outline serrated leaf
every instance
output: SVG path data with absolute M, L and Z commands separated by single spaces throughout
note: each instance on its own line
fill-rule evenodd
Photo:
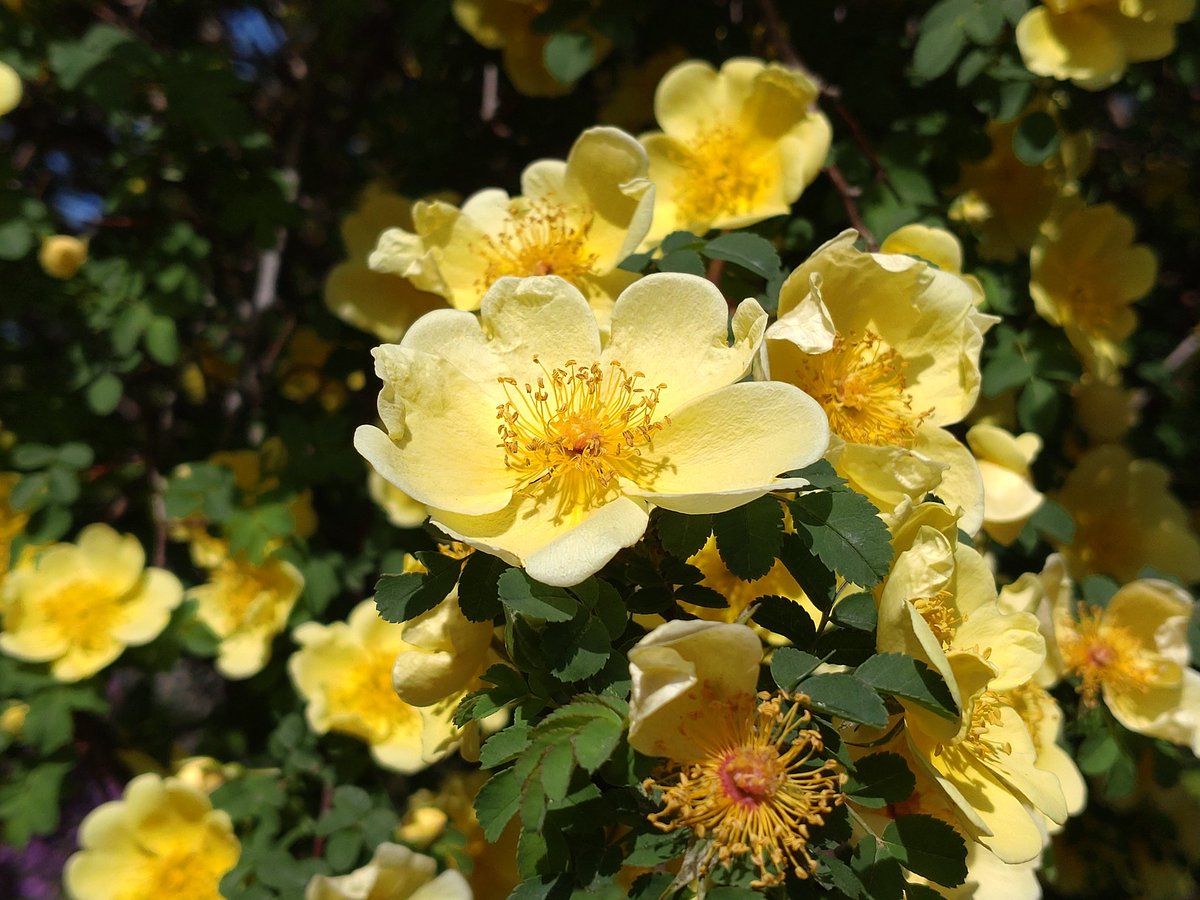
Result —
M 847 481 L 839 475 L 828 460 L 820 459 L 806 467 L 788 472 L 788 477 L 798 477 L 806 479 L 813 488 L 824 490 L 838 490 L 847 488 Z
M 816 629 L 811 617 L 805 608 L 799 602 L 777 595 L 760 596 L 755 602 L 757 607 L 752 617 L 754 622 L 770 631 L 783 636 L 795 645 L 809 646 L 816 637 Z
M 623 722 L 618 718 L 598 717 L 580 728 L 572 740 L 575 756 L 580 766 L 592 774 L 611 757 L 620 741 L 623 730 Z
M 818 558 L 812 550 L 812 538 L 805 530 L 798 534 L 794 533 L 785 534 L 780 549 L 779 558 L 792 577 L 800 586 L 810 601 L 821 611 L 829 610 L 836 594 L 837 584 L 835 573 Z
M 958 718 L 959 713 L 949 689 L 939 674 L 925 663 L 908 656 L 897 653 L 883 653 L 870 657 L 856 669 L 855 676 L 878 691 L 896 696 L 912 702 L 948 719 Z
M 688 274 L 703 277 L 706 273 L 706 268 L 698 252 L 690 249 L 682 249 L 666 253 L 658 262 L 659 271 Z
M 781 265 L 778 253 L 773 245 L 766 239 L 758 235 L 746 232 L 736 232 L 718 236 L 706 244 L 702 252 L 704 256 L 733 263 L 765 279 L 769 279 L 780 271 Z
M 479 761 L 482 768 L 493 768 L 506 762 L 522 753 L 530 744 L 529 727 L 519 724 L 514 724 L 490 736 L 480 748 Z
M 543 651 L 552 674 L 566 682 L 580 681 L 589 677 L 602 669 L 612 651 L 608 631 L 597 617 L 585 615 L 586 624 L 580 629 L 576 621 L 547 626 L 543 634 Z
M 481 551 L 476 551 L 467 558 L 459 577 L 458 588 L 458 597 L 460 609 L 465 617 L 472 622 L 481 622 L 490 621 L 503 610 L 499 599 L 498 586 L 499 577 L 509 568 L 509 564 L 498 558 Z
M 0 787 L 0 820 L 4 821 L 5 843 L 19 849 L 23 848 L 31 837 L 52 833 L 59 822 L 59 796 L 63 779 L 73 767 L 73 762 L 44 762 L 27 772 L 17 781 Z
M 873 631 L 877 624 L 877 611 L 875 601 L 872 595 L 867 593 L 859 593 L 845 597 L 837 602 L 833 607 L 831 615 L 832 621 L 840 627 L 863 631 Z
M 783 508 L 779 501 L 769 494 L 735 509 L 713 516 L 713 528 L 720 557 L 728 569 L 737 577 L 746 581 L 752 581 L 762 577 L 771 569 L 783 540 Z
M 578 612 L 579 604 L 565 589 L 544 585 L 531 579 L 520 569 L 510 568 L 499 577 L 498 584 L 499 597 L 504 606 L 513 612 L 530 618 L 548 622 L 570 622 Z
M 435 552 L 420 553 L 418 557 L 429 571 L 425 574 L 409 573 L 381 576 L 375 587 L 375 602 L 380 617 L 389 622 L 398 623 L 407 621 L 431 609 L 446 598 L 454 588 L 462 565 L 462 560 L 455 560 Z
M 575 764 L 573 746 L 569 743 L 553 744 L 543 757 L 541 767 L 541 785 L 549 802 L 563 799 L 568 793 L 571 777 Z
M 869 588 L 881 581 L 889 569 L 892 559 L 890 533 L 870 501 L 855 492 L 816 492 L 799 495 L 790 505 L 797 530 L 804 529 L 811 538 L 813 551 L 824 564 L 839 574 L 847 581 L 864 588 Z
M 944 821 L 928 815 L 905 815 L 898 817 L 885 828 L 882 839 L 888 853 L 910 871 L 946 887 L 953 887 L 963 883 L 967 875 L 965 840 L 955 829 Z
M 695 554 L 704 546 L 712 532 L 712 515 L 687 515 L 660 509 L 656 527 L 661 544 L 668 552 L 680 559 L 686 560 Z
M 714 609 L 729 608 L 728 598 L 715 589 L 701 585 L 683 585 L 675 591 L 676 598 L 697 606 Z
M 771 666 L 772 678 L 782 691 L 793 691 L 800 682 L 811 674 L 822 662 L 819 658 L 809 653 L 793 648 L 783 647 L 775 650 L 772 655 Z
M 515 770 L 511 768 L 492 776 L 478 791 L 474 805 L 479 822 L 484 831 L 484 837 L 493 844 L 498 840 L 506 825 L 516 814 L 521 804 L 521 784 L 517 779 Z
M 878 728 L 887 725 L 888 715 L 886 707 L 876 692 L 869 686 L 852 675 L 842 673 L 815 674 L 802 681 L 796 689 L 809 697 L 810 705 L 816 710 L 854 722 Z
M 916 785 L 915 777 L 902 757 L 896 753 L 874 753 L 857 760 L 843 789 L 857 804 L 870 808 L 876 808 L 905 801 L 911 795 Z

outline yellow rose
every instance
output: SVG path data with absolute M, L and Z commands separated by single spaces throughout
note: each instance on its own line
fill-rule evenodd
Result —
M 1107 382 L 1085 373 L 1079 384 L 1073 390 L 1075 420 L 1093 444 L 1120 443 L 1128 431 L 1137 423 L 1140 413 L 1137 390 L 1124 388 L 1119 381 Z
M 450 870 L 437 874 L 437 863 L 433 858 L 415 853 L 407 847 L 392 843 L 383 843 L 376 848 L 370 863 L 347 875 L 335 877 L 314 874 L 305 890 L 305 900 L 472 900 L 473 895 L 469 885 L 460 873 Z
M 24 557 L 0 585 L 0 611 L 3 615 L 0 651 L 26 661 L 50 663 L 52 675 L 63 681 L 76 681 L 95 674 L 118 658 L 126 646 L 140 646 L 155 639 L 167 625 L 172 610 L 182 601 L 183 589 L 176 577 L 163 569 L 145 567 L 145 553 L 135 537 L 119 534 L 105 524 L 92 524 L 82 530 L 75 544 L 55 544 Z
M 437 311 L 419 320 L 400 343 L 375 349 L 376 369 L 384 383 L 378 411 L 387 431 L 364 425 L 355 434 L 355 447 L 385 479 L 430 508 L 432 522 L 450 536 L 527 569 L 532 578 L 563 587 L 583 581 L 644 533 L 652 505 L 692 514 L 723 512 L 777 489 L 803 485 L 804 481 L 774 477 L 819 459 L 827 442 L 826 419 L 816 403 L 796 387 L 777 383 L 738 383 L 757 354 L 767 316 L 753 299 L 742 303 L 732 318 L 733 346 L 727 344 L 729 321 L 724 296 L 706 279 L 680 274 L 656 274 L 632 284 L 616 302 L 606 344 L 582 294 L 558 277 L 503 279 L 487 293 L 480 319 L 464 311 Z
M 270 557 L 260 564 L 253 563 L 243 556 L 231 553 L 226 543 L 202 536 L 193 545 L 193 557 L 197 564 L 208 570 L 208 582 L 188 590 L 187 596 L 197 602 L 197 618 L 220 639 L 216 669 L 228 679 L 244 679 L 257 674 L 268 661 L 273 640 L 284 628 L 292 609 L 304 586 L 303 576 L 294 565 L 277 557 Z
M 16 70 L 6 63 L 0 62 L 0 116 L 6 115 L 13 110 L 20 104 L 23 93 L 23 88 L 21 80 Z
M 1148 246 L 1133 244 L 1134 224 L 1109 204 L 1086 207 L 1081 199 L 1064 200 L 1054 218 L 1046 224 L 1030 255 L 1031 277 L 1029 288 L 1038 314 L 1054 325 L 1061 326 L 1090 373 L 1109 380 L 1128 358 L 1120 343 L 1134 331 L 1137 319 L 1130 305 L 1153 289 L 1157 274 L 1157 260 Z
M 1134 459 L 1124 447 L 1104 444 L 1089 451 L 1080 460 L 1055 498 L 1074 518 L 1076 529 L 1072 541 L 1060 548 L 1074 577 L 1079 578 L 1096 573 L 1109 575 L 1121 582 L 1133 581 L 1147 565 L 1189 584 L 1200 580 L 1200 541 L 1189 522 L 1186 510 L 1169 491 L 1170 472 L 1155 461 Z
M 444 600 L 432 609 L 404 623 L 401 634 L 402 641 L 395 656 L 392 672 L 393 686 L 397 694 L 406 702 L 419 707 L 432 706 L 461 693 L 476 682 L 479 676 L 496 657 L 489 652 L 493 633 L 492 622 L 472 623 L 460 611 L 456 589 Z
M 64 280 L 72 278 L 88 259 L 88 248 L 87 241 L 70 235 L 54 235 L 43 238 L 38 257 L 39 263 L 46 274 L 54 278 Z
M 770 377 L 796 385 L 817 399 L 828 415 L 833 438 L 828 457 L 851 485 L 888 513 L 933 491 L 948 505 L 962 510 L 962 527 L 971 534 L 979 529 L 983 516 L 983 484 L 974 457 L 944 428 L 965 418 L 979 394 L 982 335 L 997 319 L 978 311 L 984 293 L 976 281 L 956 272 L 962 250 L 945 231 L 907 229 L 883 245 L 905 251 L 870 254 L 855 249 L 856 232 L 848 230 L 820 248 L 788 277 L 780 292 L 779 319 L 766 333 Z M 949 268 L 938 269 L 907 254 L 919 251 L 927 259 L 941 259 Z
M 11 491 L 21 479 L 20 474 L 0 472 L 0 584 L 5 574 L 9 570 L 13 539 L 23 533 L 29 517 L 27 512 L 15 510 L 10 503 Z
M 214 809 L 207 796 L 176 779 L 143 773 L 127 785 L 123 799 L 101 805 L 86 816 L 79 829 L 80 851 L 69 857 L 63 873 L 68 894 L 76 900 L 118 900 L 129 897 L 186 897 L 198 900 L 220 900 L 219 884 L 222 877 L 236 865 L 241 851 L 228 814 Z
M 321 735 L 334 730 L 357 737 L 370 745 L 372 755 L 381 766 L 407 774 L 420 771 L 446 754 L 457 735 L 452 724 L 453 705 L 445 705 L 422 711 L 403 701 L 393 690 L 391 672 L 396 656 L 405 646 L 402 636 L 404 627 L 381 620 L 376 612 L 374 602 L 369 598 L 356 606 L 345 623 L 322 624 L 308 621 L 294 630 L 294 638 L 301 648 L 290 657 L 287 668 L 299 692 L 307 701 L 306 716 L 313 731 Z
M 1175 45 L 1175 26 L 1188 20 L 1196 7 L 1193 0 L 1044 0 L 1044 5 L 1034 7 L 1021 18 L 1016 29 L 1017 44 L 1027 68 L 1036 74 L 1070 81 L 1086 90 L 1100 90 L 1116 82 L 1123 74 L 1129 63 L 1159 59 L 1171 54 Z
M 407 280 L 394 274 L 374 271 L 368 266 L 368 259 L 381 234 L 390 228 L 413 230 L 412 204 L 409 200 L 374 183 L 364 191 L 356 210 L 342 221 L 341 230 L 347 258 L 330 272 L 324 287 L 324 298 L 327 307 L 339 318 L 386 341 L 399 340 L 412 322 L 425 313 L 446 304 L 441 296 L 420 290 Z
M 430 513 L 425 505 L 415 500 L 398 488 L 388 482 L 371 467 L 368 476 L 368 493 L 371 498 L 384 512 L 389 522 L 398 528 L 414 528 L 422 524 Z
M 527 167 L 521 176 L 522 196 L 511 197 L 501 189 L 487 189 L 468 197 L 461 209 L 441 200 L 420 201 L 413 207 L 414 231 L 394 227 L 383 232 L 369 261 L 373 271 L 404 276 L 417 288 L 440 295 L 455 309 L 476 310 L 490 287 L 503 276 L 559 275 L 585 294 L 602 320 L 606 320 L 615 296 L 639 276 L 616 267 L 636 249 L 650 226 L 655 186 L 647 179 L 648 164 L 645 152 L 633 138 L 618 129 L 602 127 L 586 130 L 571 148 L 566 161 L 540 159 Z
M 990 538 L 1006 546 L 1012 543 L 1033 514 L 1044 503 L 1044 495 L 1035 488 L 1029 468 L 1043 445 L 1038 434 L 1026 433 L 1016 436 L 999 427 L 981 424 L 972 427 L 967 433 L 967 442 L 977 460 L 984 487 L 984 515 L 983 528 Z
M 832 132 L 829 120 L 814 106 L 820 90 L 805 72 L 749 57 L 726 60 L 719 72 L 706 62 L 691 60 L 675 66 L 661 80 L 655 94 L 655 115 L 662 131 L 647 133 L 640 138 L 650 159 L 650 177 L 658 189 L 653 225 L 646 243 L 654 244 L 678 229 L 703 234 L 713 228 L 740 228 L 787 212 L 803 191 L 818 175 L 830 148 Z

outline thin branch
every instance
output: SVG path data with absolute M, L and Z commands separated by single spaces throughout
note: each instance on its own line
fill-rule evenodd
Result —
M 853 227 L 862 235 L 871 251 L 878 250 L 878 242 L 863 220 L 856 198 L 861 195 L 861 189 L 849 184 L 838 166 L 830 165 L 823 170 L 833 183 L 841 198 L 848 217 Z

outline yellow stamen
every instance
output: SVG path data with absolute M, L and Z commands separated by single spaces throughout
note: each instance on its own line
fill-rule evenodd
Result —
M 109 645 L 113 640 L 112 631 L 122 620 L 124 613 L 123 598 L 114 595 L 108 585 L 98 581 L 81 579 L 69 582 L 53 593 L 40 598 L 36 602 L 37 609 L 51 627 L 67 640 L 70 647 L 85 651 L 96 651 Z M 17 606 L 10 615 L 9 628 L 16 631 L 20 610 Z
M 593 273 L 598 257 L 587 248 L 592 220 L 591 216 L 569 216 L 567 208 L 543 204 L 534 204 L 526 209 L 516 212 L 504 230 L 497 236 L 485 236 L 475 250 L 488 262 L 479 290 L 484 291 L 498 279 L 505 276 L 557 275 L 578 286 L 581 279 Z
M 962 623 L 963 619 L 949 603 L 952 595 L 946 591 L 941 591 L 934 595 L 913 600 L 913 604 L 939 641 L 943 649 L 948 649 L 957 629 Z
M 1065 669 L 1083 679 L 1079 689 L 1085 705 L 1094 706 L 1098 701 L 1104 687 L 1123 692 L 1145 693 L 1162 675 L 1162 662 L 1150 657 L 1142 642 L 1126 627 L 1103 623 L 1103 611 L 1081 604 L 1079 608 L 1079 621 L 1073 634 L 1060 641 L 1060 649 Z
M 648 443 L 654 433 L 669 424 L 669 418 L 655 419 L 655 412 L 664 383 L 652 388 L 641 387 L 642 372 L 629 373 L 615 360 L 604 369 L 597 361 L 585 366 L 572 359 L 551 371 L 534 358 L 544 374 L 519 388 L 515 378 L 500 377 L 508 399 L 497 407 L 498 431 L 507 467 L 516 473 L 518 492 L 556 498 L 560 517 L 592 508 L 611 498 L 614 478 L 645 474 L 640 459 L 642 446 Z
M 329 689 L 327 705 L 329 709 L 337 712 L 331 724 L 335 730 L 354 735 L 372 743 L 380 743 L 387 740 L 396 730 L 415 727 L 420 714 L 397 695 L 392 683 L 392 670 L 396 655 L 394 651 L 364 651 L 362 657 L 344 668 Z
M 690 828 L 698 840 L 709 840 L 700 863 L 701 875 L 717 864 L 728 867 L 735 858 L 748 856 L 760 873 L 752 887 L 765 887 L 782 884 L 789 870 L 804 880 L 817 866 L 807 847 L 812 827 L 823 825 L 828 814 L 845 799 L 840 790 L 847 776 L 838 772 L 834 761 L 815 758 L 824 750 L 819 731 L 804 728 L 812 717 L 801 706 L 806 699 L 798 695 L 760 693 L 757 700 L 748 696 L 741 701 L 714 701 L 702 720 L 689 723 L 706 755 L 701 761 L 684 763 L 660 781 L 646 780 L 644 789 L 661 791 L 664 808 L 648 817 L 662 832 Z
M 964 729 L 953 743 L 938 745 L 934 752 L 935 757 L 948 753 L 965 753 L 979 760 L 998 760 L 1000 756 L 1012 755 L 1011 743 L 996 740 L 991 737 L 992 730 L 1002 724 L 1002 711 L 1005 705 L 996 691 L 984 690 L 972 703 L 967 721 Z
M 915 441 L 916 429 L 933 410 L 914 413 L 904 373 L 907 363 L 895 349 L 885 348 L 879 336 L 868 330 L 863 336 L 837 334 L 832 348 L 824 354 L 806 356 L 796 374 L 795 383 L 819 402 L 829 417 L 831 430 L 849 443 L 911 447 Z
M 717 125 L 697 136 L 685 146 L 679 142 L 672 143 L 671 160 L 684 171 L 675 184 L 676 202 L 681 220 L 686 222 L 709 223 L 721 219 L 746 214 L 761 205 L 763 192 L 768 182 L 768 171 L 749 147 L 745 137 L 736 129 L 723 125 Z

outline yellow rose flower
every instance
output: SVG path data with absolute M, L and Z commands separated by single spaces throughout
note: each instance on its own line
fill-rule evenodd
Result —
M 1120 344 L 1133 332 L 1137 320 L 1131 304 L 1144 296 L 1153 288 L 1157 274 L 1157 260 L 1148 246 L 1133 244 L 1134 224 L 1109 204 L 1086 207 L 1081 199 L 1065 200 L 1053 219 L 1046 224 L 1030 255 L 1031 274 L 1030 291 L 1037 313 L 1054 325 L 1061 326 L 1088 370 L 1102 379 L 1110 379 L 1128 358 Z
M 0 472 L 0 584 L 9 569 L 12 552 L 12 541 L 23 533 L 29 517 L 28 513 L 14 509 L 10 503 L 11 492 L 22 477 L 15 473 Z
M 473 900 L 473 894 L 467 882 L 459 872 L 450 870 L 437 874 L 437 863 L 433 858 L 416 853 L 404 846 L 385 842 L 377 847 L 370 863 L 347 875 L 335 877 L 314 874 L 305 890 L 305 900 Z
M 550 0 L 454 0 L 451 9 L 457 23 L 482 46 L 489 49 L 501 49 L 504 71 L 519 93 L 533 97 L 553 97 L 566 95 L 574 89 L 574 83 L 561 83 L 549 73 L 544 62 L 544 49 L 550 34 L 534 31 L 533 20 L 550 8 Z M 607 54 L 612 45 L 599 35 L 593 35 L 597 61 Z
M 1119 80 L 1129 63 L 1160 59 L 1170 54 L 1175 46 L 1175 26 L 1188 20 L 1196 7 L 1193 0 L 1044 0 L 1044 5 L 1028 10 L 1018 23 L 1016 33 L 1018 47 L 1027 68 L 1036 74 L 1070 81 L 1086 90 L 1100 90 Z
M 394 227 L 383 232 L 369 261 L 373 271 L 403 276 L 419 288 L 442 296 L 454 309 L 477 310 L 488 289 L 500 278 L 557 274 L 583 292 L 604 321 L 616 295 L 639 276 L 616 267 L 638 247 L 651 223 L 655 186 L 647 179 L 648 158 L 636 140 L 618 129 L 603 127 L 586 130 L 573 145 L 566 161 L 540 159 L 523 170 L 521 196 L 511 197 L 501 189 L 487 189 L 470 196 L 460 208 L 440 200 L 420 201 L 413 207 L 414 231 Z
M 624 291 L 613 309 L 610 338 L 603 343 L 596 321 L 580 292 L 558 277 L 501 280 L 487 293 L 480 318 L 461 311 L 435 311 L 416 323 L 401 343 L 375 349 L 376 370 L 384 383 L 378 410 L 387 431 L 364 425 L 355 434 L 355 447 L 385 479 L 430 508 L 432 522 L 450 536 L 527 569 L 531 578 L 565 587 L 583 581 L 644 533 L 652 505 L 692 514 L 723 512 L 774 490 L 803 485 L 804 481 L 774 476 L 815 462 L 827 445 L 826 419 L 815 402 L 795 387 L 777 383 L 737 383 L 756 358 L 767 316 L 753 299 L 742 303 L 732 318 L 733 347 L 727 344 L 729 321 L 725 299 L 709 281 L 693 276 L 663 273 L 643 278 Z
M 1069 609 L 1073 595 L 1073 583 L 1066 570 L 1065 562 L 1060 554 L 1054 553 L 1047 558 L 1040 573 L 1023 573 L 1016 580 L 1000 589 L 998 603 L 1001 610 L 1007 613 L 1027 612 L 1035 616 L 1046 647 L 1046 659 L 1033 680 L 1041 687 L 1051 688 L 1062 679 L 1063 665 L 1055 632 L 1056 609 Z
M 50 663 L 51 673 L 61 681 L 76 681 L 95 674 L 118 658 L 125 647 L 148 644 L 166 627 L 172 610 L 182 601 L 183 589 L 176 577 L 163 569 L 145 567 L 145 553 L 135 537 L 119 534 L 105 524 L 92 524 L 82 530 L 75 544 L 55 544 L 25 556 L 0 585 L 0 612 L 3 616 L 0 651 L 22 660 Z
M 321 735 L 333 730 L 357 737 L 370 745 L 372 755 L 381 766 L 408 774 L 420 771 L 446 754 L 456 734 L 452 724 L 453 705 L 422 711 L 403 701 L 393 690 L 391 672 L 396 655 L 404 648 L 403 626 L 382 621 L 376 612 L 374 602 L 369 598 L 356 606 L 345 623 L 322 624 L 308 621 L 294 630 L 294 639 L 301 647 L 288 661 L 288 670 L 299 692 L 307 700 L 306 716 L 313 731 Z
M 253 506 L 259 499 L 280 487 L 280 475 L 287 465 L 287 450 L 282 440 L 276 436 L 266 440 L 258 450 L 250 449 L 218 452 L 211 455 L 208 461 L 232 470 L 236 487 L 244 495 L 244 505 Z M 288 509 L 293 521 L 292 533 L 301 538 L 308 538 L 315 532 L 317 525 L 316 515 L 312 505 L 312 491 L 306 488 L 289 503 Z
M 420 290 L 409 281 L 394 274 L 374 271 L 368 266 L 368 259 L 381 234 L 391 228 L 413 231 L 412 203 L 408 200 L 376 183 L 365 188 L 355 212 L 343 219 L 341 232 L 347 258 L 330 272 L 324 287 L 324 298 L 327 307 L 343 321 L 369 332 L 385 341 L 399 340 L 412 322 L 428 311 L 444 306 L 446 301 L 439 295 Z
M 304 578 L 294 565 L 277 557 L 269 557 L 259 565 L 238 554 L 231 553 L 226 543 L 204 536 L 193 543 L 192 550 L 195 563 L 209 571 L 207 583 L 188 589 L 187 596 L 198 603 L 196 617 L 220 639 L 216 669 L 228 679 L 243 679 L 258 674 L 269 659 L 272 641 L 283 629 L 294 605 L 303 590 Z
M 865 253 L 854 248 L 857 232 L 847 231 L 821 247 L 787 279 L 780 292 L 779 319 L 767 332 L 767 353 L 771 377 L 794 384 L 815 398 L 827 412 L 833 437 L 828 457 L 842 476 L 887 514 L 933 490 L 949 507 L 962 509 L 961 527 L 974 534 L 983 519 L 983 485 L 975 459 L 944 427 L 961 421 L 974 405 L 980 386 L 979 360 L 984 333 L 997 319 L 976 309 L 984 296 L 977 282 L 956 272 L 962 251 L 947 232 L 907 229 L 892 244 L 906 253 Z M 927 258 L 939 259 L 948 266 L 941 270 L 906 254 L 919 251 Z
M 1123 446 L 1103 445 L 1087 452 L 1080 460 L 1055 498 L 1074 518 L 1076 529 L 1071 543 L 1060 548 L 1075 578 L 1097 573 L 1109 575 L 1121 582 L 1133 581 L 1147 565 L 1190 584 L 1200 580 L 1200 541 L 1189 522 L 1186 510 L 1169 491 L 1170 472 L 1155 461 L 1134 459 Z
M 661 131 L 646 133 L 640 138 L 650 159 L 650 177 L 658 188 L 653 224 L 646 243 L 655 244 L 672 231 L 685 230 L 701 235 L 713 228 L 740 228 L 786 212 L 819 173 L 830 148 L 832 133 L 829 121 L 815 106 L 819 91 L 815 82 L 802 71 L 748 57 L 726 60 L 719 72 L 706 62 L 691 60 L 675 66 L 661 80 L 655 94 L 655 115 Z
M 70 235 L 54 235 L 43 238 L 38 256 L 39 263 L 46 274 L 54 278 L 64 280 L 72 278 L 88 259 L 88 248 L 87 241 Z
M 21 80 L 16 70 L 6 63 L 0 62 L 0 116 L 6 115 L 13 110 L 20 104 L 23 94 L 23 88 Z
M 394 690 L 404 701 L 418 707 L 432 706 L 460 694 L 477 682 L 478 676 L 498 657 L 489 652 L 493 633 L 492 622 L 472 623 L 460 611 L 456 589 L 444 600 L 432 609 L 404 623 L 401 634 L 402 640 L 395 655 L 392 676 Z
M 78 832 L 81 850 L 70 857 L 63 872 L 67 893 L 75 900 L 121 900 L 128 897 L 191 898 L 198 900 L 220 900 L 219 882 L 238 862 L 240 846 L 227 813 L 214 809 L 207 796 L 176 779 L 146 773 L 130 781 L 121 800 L 103 804 L 85 817 Z
M 644 782 L 643 789 L 660 794 L 665 807 L 648 818 L 661 831 L 689 828 L 704 843 L 697 867 L 700 877 L 717 864 L 727 866 L 735 857 L 749 857 L 759 874 L 752 887 L 780 885 L 790 871 L 805 879 L 817 866 L 808 849 L 809 832 L 842 802 L 841 786 L 845 778 L 832 760 L 822 760 L 823 743 L 818 731 L 806 728 L 810 715 L 803 711 L 802 696 L 755 694 L 763 646 L 747 625 L 675 620 L 656 628 L 629 651 L 631 678 L 629 744 L 641 753 L 668 758 L 673 765 L 666 776 Z
M 1058 109 L 1053 103 L 1035 102 L 1019 116 L 1007 122 L 989 121 L 985 131 L 991 143 L 990 153 L 982 160 L 962 163 L 958 184 L 952 189 L 956 196 L 949 210 L 949 217 L 970 226 L 979 236 L 978 252 L 983 259 L 1011 262 L 1030 249 L 1039 236 L 1039 230 L 1060 197 L 1076 191 L 1078 178 L 1091 162 L 1091 141 L 1087 131 L 1064 134 L 1057 150 L 1039 165 L 1028 166 L 1016 156 L 1013 146 L 1013 136 L 1023 119 L 1036 112 L 1045 112 L 1058 119 Z
M 26 718 L 30 708 L 28 703 L 18 700 L 10 700 L 0 706 L 0 733 L 13 737 L 19 737 L 23 731 Z
M 1106 382 L 1085 373 L 1079 384 L 1073 390 L 1075 420 L 1093 444 L 1120 443 L 1128 432 L 1138 421 L 1140 414 L 1137 390 L 1122 387 L 1120 381 Z
M 368 476 L 368 495 L 384 512 L 389 522 L 399 528 L 414 528 L 422 524 L 430 513 L 425 505 L 415 500 L 398 488 L 390 484 L 371 467 Z
M 1044 503 L 1044 495 L 1035 488 L 1029 467 L 1043 446 L 1038 434 L 1026 433 L 1016 436 L 1006 430 L 995 426 L 980 424 L 972 427 L 966 434 L 967 442 L 977 460 L 984 487 L 984 531 L 994 540 L 1006 546 L 1012 543 L 1033 514 Z

